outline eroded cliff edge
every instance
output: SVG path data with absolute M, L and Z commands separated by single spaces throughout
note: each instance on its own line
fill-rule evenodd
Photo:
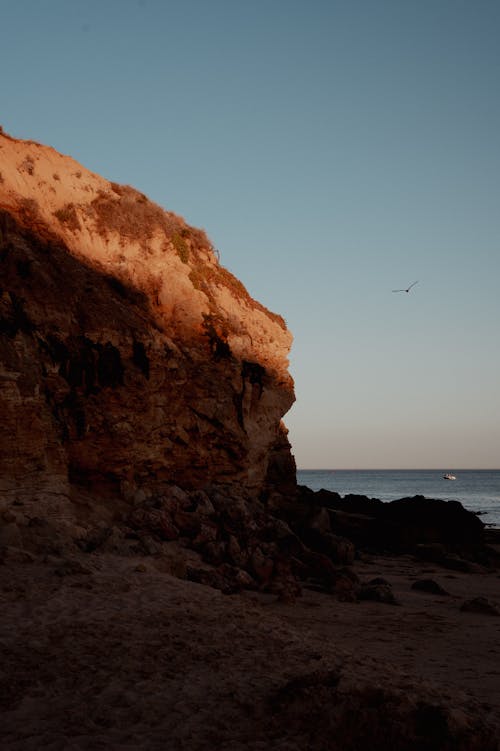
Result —
M 278 488 L 295 485 L 295 467 L 281 419 L 295 399 L 287 359 L 292 337 L 282 318 L 253 300 L 240 282 L 222 266 L 205 233 L 186 224 L 182 218 L 160 208 L 136 190 L 107 181 L 49 147 L 1 134 L 0 139 L 0 408 L 2 412 L 0 443 L 0 489 L 4 498 L 13 497 L 25 504 L 49 503 L 54 516 L 67 517 L 75 504 L 121 502 L 129 504 L 155 496 L 174 485 L 190 491 L 214 487 L 232 489 L 257 498 Z

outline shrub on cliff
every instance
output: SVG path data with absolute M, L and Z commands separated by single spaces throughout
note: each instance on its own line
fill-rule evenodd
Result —
M 54 216 L 64 225 L 69 229 L 73 231 L 82 229 L 81 227 L 75 207 L 72 203 L 67 203 L 62 208 L 55 211 Z

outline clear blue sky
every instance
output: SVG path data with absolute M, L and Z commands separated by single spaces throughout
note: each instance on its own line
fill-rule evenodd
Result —
M 162 205 L 207 230 L 224 263 L 260 301 L 284 316 L 295 338 L 291 359 L 297 402 L 285 419 L 299 468 L 424 467 L 435 468 L 500 467 L 500 2 L 487 0 L 98 0 L 18 0 L 0 3 L 1 125 L 15 136 L 46 142 L 111 180 L 132 184 Z M 390 291 L 420 280 L 408 295 Z

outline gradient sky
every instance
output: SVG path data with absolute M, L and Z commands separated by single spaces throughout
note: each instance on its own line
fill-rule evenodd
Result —
M 300 468 L 500 468 L 500 3 L 495 0 L 133 0 L 5 0 L 0 3 L 0 122 L 11 135 L 47 143 L 111 180 L 131 184 L 157 202 L 204 229 L 220 252 L 222 263 L 243 281 L 253 296 L 284 316 L 295 338 L 291 359 L 297 402 L 285 418 L 297 463 Z M 408 295 L 390 291 L 420 280 Z

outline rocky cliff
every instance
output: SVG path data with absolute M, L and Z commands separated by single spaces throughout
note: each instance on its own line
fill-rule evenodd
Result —
M 4 500 L 21 503 L 32 515 L 41 504 L 60 520 L 100 508 L 103 515 L 158 497 L 175 485 L 189 491 L 217 488 L 256 499 L 279 487 L 294 487 L 295 467 L 281 419 L 295 399 L 287 359 L 292 337 L 283 320 L 252 299 L 242 284 L 222 266 L 205 233 L 188 225 L 182 218 L 159 207 L 133 188 L 109 182 L 51 148 L 0 133 L 0 491 Z

